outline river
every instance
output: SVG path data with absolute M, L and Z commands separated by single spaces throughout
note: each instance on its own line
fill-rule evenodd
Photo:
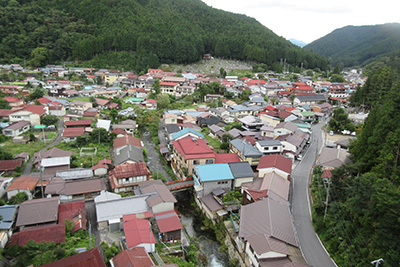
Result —
M 182 223 L 186 229 L 187 232 L 190 236 L 198 239 L 200 245 L 200 249 L 208 258 L 208 266 L 213 267 L 225 267 L 229 266 L 229 260 L 227 256 L 219 250 L 220 245 L 215 239 L 214 233 L 208 230 L 204 230 L 198 216 L 196 216 L 196 212 L 191 203 L 193 198 L 189 190 L 188 191 L 180 192 L 174 195 L 178 201 L 177 205 L 178 210 L 181 214 Z

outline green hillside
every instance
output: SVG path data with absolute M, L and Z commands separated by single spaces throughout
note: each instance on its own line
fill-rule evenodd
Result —
M 345 66 L 362 66 L 376 59 L 375 58 L 400 49 L 400 24 L 396 23 L 389 23 L 391 24 L 386 24 L 370 26 L 348 26 L 335 30 L 329 34 L 305 46 L 306 49 L 314 51 L 328 58 L 331 64 L 335 65 L 341 61 Z
M 268 29 L 252 18 L 211 8 L 199 0 L 72 0 L 68 1 L 54 0 L 39 0 L 35 1 L 19 0 L 0 0 L 0 62 L 29 62 L 40 65 L 68 60 L 88 61 L 95 67 L 123 67 L 136 70 L 142 70 L 148 67 L 156 67 L 161 63 L 189 63 L 198 61 L 207 52 L 216 57 L 255 61 L 265 64 L 278 71 L 281 58 L 285 58 L 288 63 L 298 67 L 302 62 L 305 68 L 314 68 L 327 69 L 327 60 L 319 55 L 297 47 Z

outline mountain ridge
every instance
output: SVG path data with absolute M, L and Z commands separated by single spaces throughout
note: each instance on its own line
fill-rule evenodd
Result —
M 372 61 L 378 57 L 395 51 L 400 50 L 400 23 L 385 23 L 387 24 L 354 26 L 350 25 L 335 30 L 323 37 L 305 46 L 304 48 L 318 53 L 328 58 L 331 64 L 335 65 L 342 62 L 344 66 L 362 66 Z
M 44 0 L 31 1 L 23 0 L 7 0 L 0 2 L 0 16 L 3 26 L 0 32 L 0 57 L 2 62 L 18 62 L 35 59 L 32 63 L 43 64 L 68 60 L 81 61 L 90 61 L 91 65 L 97 66 L 122 67 L 139 71 L 151 67 L 156 67 L 163 63 L 191 63 L 200 60 L 206 52 L 216 57 L 266 63 L 271 69 L 279 70 L 281 58 L 286 58 L 287 63 L 297 66 L 303 63 L 304 67 L 326 69 L 328 65 L 327 59 L 315 53 L 294 46 L 290 42 L 274 33 L 253 18 L 212 8 L 199 0 L 85 0 L 56 1 Z

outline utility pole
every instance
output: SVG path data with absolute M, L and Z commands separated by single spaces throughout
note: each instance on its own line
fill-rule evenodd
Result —
M 89 250 L 92 249 L 92 238 L 91 227 L 91 223 L 89 219 Z
M 41 156 L 39 151 L 40 163 L 40 173 L 41 189 L 41 194 L 42 198 L 44 198 L 43 183 L 43 171 L 44 167 L 42 165 L 42 161 Z

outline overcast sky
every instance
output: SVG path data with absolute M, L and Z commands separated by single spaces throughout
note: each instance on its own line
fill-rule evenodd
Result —
M 227 11 L 246 15 L 254 18 L 278 35 L 288 39 L 292 38 L 309 43 L 326 35 L 336 29 L 351 25 L 357 26 L 362 25 L 371 25 L 388 23 L 393 22 L 400 22 L 400 18 L 399 11 L 400 3 L 395 0 L 364 1 L 358 0 L 329 0 L 327 1 L 319 0 L 216 0 L 201 0 L 210 6 Z

